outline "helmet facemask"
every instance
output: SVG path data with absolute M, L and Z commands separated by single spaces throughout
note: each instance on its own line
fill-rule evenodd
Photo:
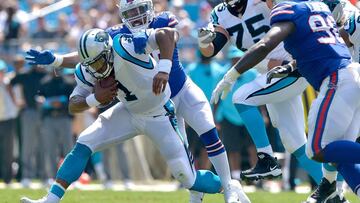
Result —
M 113 67 L 113 58 L 112 51 L 110 50 L 105 50 L 95 58 L 92 60 L 87 62 L 83 62 L 82 64 L 90 74 L 94 77 L 99 80 L 105 78 L 109 76 L 112 71 Z
M 154 17 L 154 15 L 153 6 L 151 1 L 143 1 L 145 2 L 138 3 L 134 2 L 133 4 L 129 3 L 125 8 L 120 7 L 122 6 L 121 4 L 119 9 L 120 13 L 120 16 L 123 22 L 129 29 L 132 33 L 134 33 L 147 29 L 149 24 L 150 24 Z
M 225 3 L 228 9 L 232 14 L 237 16 L 240 17 L 245 11 L 247 4 L 247 0 L 225 0 Z
M 91 75 L 97 79 L 101 79 L 109 76 L 112 71 L 113 67 L 112 40 L 108 33 L 101 29 L 95 28 L 96 29 L 91 29 L 85 32 L 80 39 L 78 45 L 78 51 L 80 58 L 81 63 Z

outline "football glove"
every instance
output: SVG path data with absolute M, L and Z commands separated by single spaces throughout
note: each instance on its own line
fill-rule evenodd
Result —
M 57 67 L 61 66 L 61 65 L 63 61 L 63 57 L 58 55 L 53 54 L 51 51 L 47 50 L 42 51 L 38 51 L 34 49 L 31 49 L 25 53 L 27 54 L 25 58 L 28 62 L 28 64 L 33 65 L 47 65 Z
M 269 71 L 267 72 L 266 79 L 267 77 L 266 82 L 268 84 L 272 82 L 270 81 L 274 78 L 280 78 L 288 76 L 288 74 L 292 72 L 293 70 L 293 69 L 292 65 L 288 64 L 281 66 L 277 66 L 273 68 Z
M 145 50 L 147 43 L 149 37 L 146 32 L 136 32 L 138 33 L 134 33 L 132 38 L 134 46 L 134 49 L 135 53 L 140 54 L 145 54 Z
M 223 101 L 231 90 L 233 86 L 237 79 L 240 75 L 235 68 L 231 68 L 225 75 L 222 80 L 218 83 L 212 94 L 210 101 L 213 104 L 217 104 L 219 100 L 220 96 Z
M 216 38 L 216 34 L 212 29 L 208 28 L 200 28 L 198 31 L 198 43 L 200 48 L 204 48 L 208 47 L 211 42 Z

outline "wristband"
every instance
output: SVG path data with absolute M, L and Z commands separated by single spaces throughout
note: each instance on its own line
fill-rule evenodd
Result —
M 50 65 L 50 66 L 59 67 L 62 65 L 64 57 L 60 55 L 54 54 L 55 59 Z
M 86 97 L 86 102 L 89 107 L 95 107 L 101 104 L 95 97 L 95 94 L 90 94 L 90 95 Z
M 168 59 L 160 59 L 158 63 L 158 71 L 161 72 L 170 73 L 172 65 L 172 61 Z

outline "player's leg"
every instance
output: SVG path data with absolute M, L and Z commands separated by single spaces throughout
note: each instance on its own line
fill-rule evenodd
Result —
M 357 165 L 360 161 L 356 154 L 360 154 L 360 144 L 355 142 L 359 128 L 359 121 L 358 112 L 360 96 L 359 93 L 359 84 L 354 81 L 354 77 L 348 69 L 345 69 L 335 72 L 323 82 L 317 99 L 314 101 L 309 113 L 309 141 L 307 147 L 307 155 L 316 160 L 322 162 L 338 164 L 338 168 L 341 172 L 347 182 L 360 184 L 360 171 L 356 171 L 355 163 Z M 324 171 L 325 178 L 331 180 L 322 181 L 317 190 L 318 191 L 324 191 L 323 188 L 330 185 L 335 185 L 335 182 L 329 182 L 335 180 L 335 175 L 330 176 L 331 168 L 327 167 Z M 350 172 L 351 176 L 347 176 Z
M 172 110 L 173 108 L 171 104 L 167 104 L 166 108 L 168 112 L 168 116 L 158 117 L 148 121 L 147 122 L 146 133 L 154 143 L 166 161 L 173 175 L 185 188 L 203 193 L 219 193 L 222 189 L 220 179 L 218 176 L 207 170 L 202 170 L 196 171 L 193 166 L 193 162 L 192 158 L 189 154 L 186 143 L 178 128 L 176 119 Z M 234 187 L 234 191 L 236 188 L 236 194 L 233 200 L 226 199 L 226 202 L 239 202 L 239 197 L 246 200 L 241 202 L 247 202 L 247 198 L 237 181 L 237 185 L 230 180 L 231 185 L 227 185 L 227 187 Z
M 201 89 L 197 86 L 189 79 L 187 79 L 184 88 L 180 91 L 176 97 L 180 98 L 174 98 L 177 109 L 177 115 L 184 118 L 186 123 L 196 131 L 207 150 L 208 156 L 215 169 L 221 180 L 223 187 L 230 182 L 231 178 L 227 155 L 224 146 L 219 138 L 218 133 L 216 129 L 212 112 L 210 105 Z
M 125 109 L 123 105 L 119 103 L 109 109 L 100 115 L 96 121 L 81 133 L 74 147 L 64 160 L 57 173 L 55 182 L 51 187 L 47 196 L 39 200 L 31 200 L 27 198 L 22 198 L 20 202 L 27 203 L 31 203 L 35 202 L 44 203 L 58 203 L 65 193 L 65 191 L 70 184 L 78 179 L 82 173 L 92 153 L 100 150 L 118 142 L 121 142 L 134 136 L 138 133 L 137 132 L 133 124 L 131 114 Z
M 255 107 L 261 105 L 280 102 L 291 98 L 300 94 L 306 87 L 308 85 L 305 79 L 301 77 L 297 72 L 295 72 L 287 77 L 275 80 L 270 84 L 266 84 L 266 75 L 259 76 L 254 80 L 244 85 L 235 92 L 233 96 L 233 102 L 236 106 L 240 114 L 245 122 L 245 124 L 258 150 L 258 163 L 254 168 L 242 172 L 242 178 L 254 179 L 268 177 L 274 177 L 281 175 L 281 171 L 280 166 L 272 156 L 273 153 L 266 135 L 264 124 L 260 125 L 260 121 L 263 123 L 261 116 Z M 274 108 L 275 113 L 270 114 L 270 118 L 274 121 L 274 116 L 280 115 Z M 281 114 L 284 121 L 286 121 L 287 115 Z M 247 112 L 242 109 L 249 109 L 253 112 Z M 304 132 L 302 132 L 299 139 L 304 137 Z M 256 119 L 258 124 L 256 126 L 255 124 L 254 119 Z M 255 106 L 250 109 L 249 106 Z M 296 136 L 295 134 L 290 136 Z M 268 145 L 265 148 L 264 145 Z
M 315 181 L 318 185 L 320 182 L 322 177 L 321 164 L 309 159 L 306 155 L 305 150 L 305 145 L 307 141 L 305 134 L 304 117 L 304 112 L 301 97 L 302 96 L 298 95 L 285 101 L 276 103 L 268 104 L 267 107 L 272 123 L 279 131 L 281 140 L 284 146 L 287 151 L 295 156 L 299 163 L 301 167 L 307 171 L 308 173 Z

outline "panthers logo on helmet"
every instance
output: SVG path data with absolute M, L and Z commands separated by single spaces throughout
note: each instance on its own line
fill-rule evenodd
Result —
M 97 33 L 94 40 L 98 42 L 105 42 L 109 40 L 109 35 L 105 32 L 101 32 Z

